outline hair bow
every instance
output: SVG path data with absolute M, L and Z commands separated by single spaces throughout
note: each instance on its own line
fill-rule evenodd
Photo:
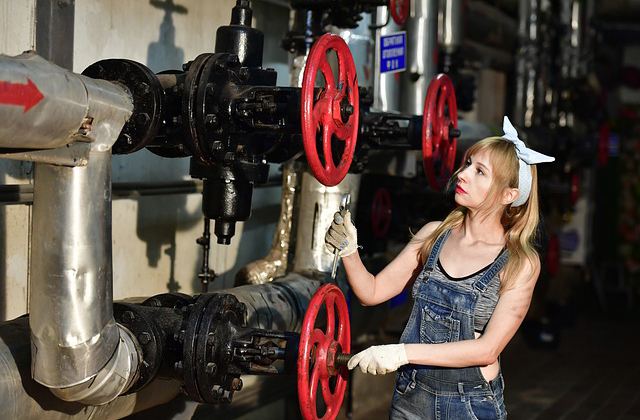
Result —
M 504 134 L 502 137 L 513 142 L 516 148 L 516 153 L 519 160 L 519 185 L 518 183 L 519 194 L 518 198 L 512 203 L 511 207 L 516 207 L 526 203 L 531 191 L 532 179 L 531 170 L 529 166 L 533 164 L 551 162 L 556 161 L 554 157 L 548 156 L 528 148 L 523 141 L 519 139 L 518 134 L 514 126 L 510 123 L 509 119 L 505 115 L 503 123 L 503 128 Z

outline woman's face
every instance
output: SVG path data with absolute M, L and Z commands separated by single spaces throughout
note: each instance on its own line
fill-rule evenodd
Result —
M 455 192 L 455 203 L 471 209 L 479 209 L 487 199 L 493 178 L 493 169 L 489 158 L 490 154 L 486 151 L 480 151 L 467 159 L 465 167 L 458 175 L 458 179 Z

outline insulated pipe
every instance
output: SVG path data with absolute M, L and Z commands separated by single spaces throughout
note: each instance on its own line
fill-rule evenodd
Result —
M 0 55 L 0 82 L 7 93 L 13 97 L 10 103 L 0 105 L 0 148 L 39 149 L 49 149 L 63 147 L 75 141 L 101 141 L 100 137 L 115 133 L 116 138 L 133 108 L 132 101 L 129 94 L 125 89 L 103 80 L 96 80 L 72 73 L 47 61 L 33 53 L 29 52 L 15 57 Z M 104 113 L 99 117 L 109 117 L 100 119 L 92 112 L 97 109 Z
M 464 30 L 462 22 L 462 1 L 456 0 L 441 0 L 440 3 L 439 20 L 441 21 L 438 29 L 440 44 L 445 53 L 452 54 L 456 52 L 462 43 Z
M 401 86 L 396 73 L 381 73 L 380 44 L 376 41 L 373 62 L 374 73 L 373 76 L 373 94 L 374 96 L 373 109 L 383 112 L 400 112 L 400 96 Z M 375 33 L 375 40 L 380 40 L 380 37 L 399 31 L 400 28 L 390 16 L 389 7 L 383 7 L 381 6 L 376 8 L 375 22 L 376 26 Z M 384 22 L 388 22 L 386 25 L 382 26 Z
M 80 76 L 56 66 L 29 52 L 15 58 L 0 57 L 3 89 L 12 103 L 0 106 L 0 115 L 7 124 L 0 126 L 0 146 L 7 148 L 32 149 L 54 149 L 36 164 L 34 184 L 33 233 L 31 258 L 30 317 L 32 360 L 32 373 L 34 380 L 48 387 L 61 399 L 96 404 L 107 403 L 126 391 L 136 378 L 139 362 L 139 350 L 135 338 L 126 330 L 115 323 L 112 307 L 111 230 L 111 148 L 133 110 L 132 97 L 128 90 L 106 81 Z M 71 159 L 66 147 L 73 142 L 84 146 L 85 156 Z M 19 154 L 19 159 L 30 160 L 35 151 Z
M 36 381 L 50 388 L 60 397 L 66 400 L 88 400 L 93 404 L 108 402 L 127 389 L 136 373 L 138 356 L 134 341 L 114 320 L 112 307 L 111 226 L 111 151 L 91 152 L 87 167 L 68 167 L 37 163 L 34 176 L 33 237 L 31 264 L 30 321 L 32 342 L 33 376 Z M 103 372 L 110 378 L 102 378 L 103 390 L 96 386 L 96 380 L 101 378 L 98 374 L 104 368 L 113 373 Z M 93 397 L 83 387 L 92 384 Z M 68 388 L 63 391 L 55 392 L 60 388 Z
M 236 285 L 251 284 L 262 284 L 270 282 L 286 274 L 291 238 L 293 215 L 296 193 L 299 187 L 299 173 L 295 171 L 298 164 L 294 161 L 283 163 L 283 178 L 280 216 L 275 230 L 272 248 L 264 258 L 254 261 L 250 263 L 238 271 L 235 278 Z
M 2 409 L 0 418 L 7 419 L 34 420 L 111 420 L 123 418 L 129 415 L 169 401 L 180 393 L 180 382 L 169 380 L 156 380 L 138 392 L 119 397 L 107 404 L 96 406 L 65 402 L 53 395 L 50 390 L 31 379 L 30 372 L 31 367 L 29 317 L 25 316 L 0 324 L 0 405 Z
M 334 255 L 328 251 L 324 241 L 326 232 L 333 220 L 334 213 L 339 210 L 342 196 L 346 193 L 351 193 L 351 214 L 355 215 L 361 175 L 348 173 L 344 179 L 337 185 L 333 187 L 326 187 L 318 181 L 308 169 L 302 173 L 302 182 L 300 190 L 300 208 L 298 214 L 295 255 L 294 272 L 313 277 L 319 273 L 326 273 L 331 271 Z
M 424 108 L 424 102 L 429 84 L 437 71 L 437 57 L 436 53 L 438 6 L 438 0 L 412 0 L 413 11 L 406 23 L 407 33 L 407 71 L 403 72 L 402 86 L 404 102 L 401 106 L 401 112 L 413 115 L 422 115 Z

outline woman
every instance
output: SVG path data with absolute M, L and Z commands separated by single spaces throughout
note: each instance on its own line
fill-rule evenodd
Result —
M 374 305 L 387 301 L 412 285 L 414 306 L 399 344 L 373 346 L 353 356 L 348 364 L 349 369 L 359 366 L 364 373 L 381 374 L 399 370 L 390 413 L 390 419 L 504 419 L 506 415 L 503 398 L 503 380 L 500 372 L 499 355 L 518 329 L 528 310 L 540 268 L 539 257 L 533 246 L 538 217 L 536 163 L 549 162 L 555 159 L 526 148 L 505 116 L 503 137 L 487 138 L 473 145 L 465 154 L 465 163 L 451 178 L 456 184 L 455 201 L 459 206 L 448 215 L 444 221 L 427 223 L 391 263 L 375 277 L 366 270 L 357 252 L 356 230 L 348 212 L 337 213 L 324 241 L 332 252 L 338 247 L 352 290 L 363 305 Z

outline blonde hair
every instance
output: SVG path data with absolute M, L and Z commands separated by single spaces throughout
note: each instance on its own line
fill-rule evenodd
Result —
M 532 265 L 537 264 L 539 257 L 535 248 L 536 230 L 539 220 L 539 211 L 537 173 L 535 165 L 531 165 L 532 177 L 532 184 L 529 198 L 523 205 L 516 207 L 506 206 L 501 217 L 501 223 L 505 231 L 506 247 L 509 253 L 509 259 L 502 273 L 502 281 L 500 291 L 508 290 L 515 285 L 516 275 L 523 267 L 526 260 Z M 514 143 L 501 137 L 488 137 L 474 144 L 465 153 L 463 163 L 476 154 L 487 151 L 493 167 L 493 181 L 483 207 L 493 206 L 497 204 L 506 188 L 518 188 L 518 181 L 519 165 Z M 421 261 L 425 262 L 437 238 L 448 229 L 454 228 L 462 224 L 468 211 L 467 207 L 459 206 L 450 213 L 431 235 L 424 239 L 420 252 Z M 465 168 L 464 164 L 450 177 L 449 184 L 457 182 L 457 176 Z

